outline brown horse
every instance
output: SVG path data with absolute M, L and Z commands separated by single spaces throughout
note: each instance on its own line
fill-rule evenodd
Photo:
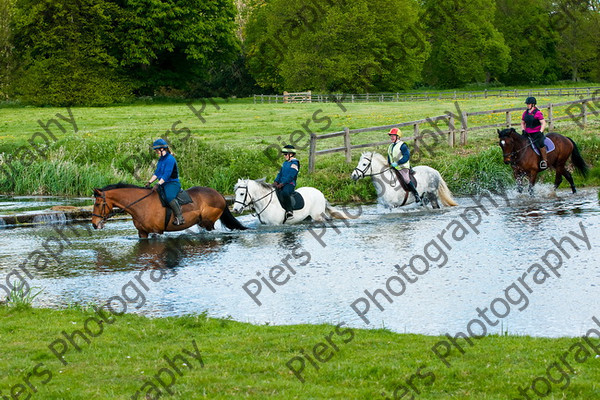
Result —
M 499 140 L 499 144 L 503 151 L 503 159 L 505 164 L 510 164 L 513 169 L 514 175 L 518 183 L 518 191 L 522 193 L 522 177 L 527 176 L 529 180 L 529 193 L 533 195 L 533 187 L 536 182 L 539 171 L 540 173 L 539 162 L 540 158 L 534 151 L 531 146 L 528 138 L 516 132 L 515 128 L 508 128 L 501 131 L 498 129 Z M 569 138 L 556 133 L 550 133 L 546 136 L 555 144 L 555 150 L 547 153 L 547 159 L 549 168 L 554 168 L 556 172 L 554 184 L 555 190 L 561 184 L 563 175 L 570 184 L 573 193 L 577 192 L 571 175 L 564 165 L 570 156 L 575 167 L 585 177 L 587 174 L 588 168 L 580 153 L 578 148 L 574 141 Z
M 196 224 L 209 231 L 214 229 L 214 223 L 219 219 L 227 228 L 242 230 L 247 229 L 230 213 L 225 199 L 219 192 L 207 187 L 192 187 L 186 191 L 194 202 L 182 206 L 183 215 L 186 223 L 178 226 L 174 225 L 172 216 L 165 230 L 166 209 L 162 205 L 157 192 L 151 189 L 132 185 L 119 183 L 107 186 L 101 189 L 94 189 L 95 202 L 92 217 L 92 224 L 95 229 L 102 229 L 107 219 L 114 215 L 113 207 L 118 207 L 132 216 L 134 225 L 137 229 L 140 238 L 147 238 L 149 233 L 161 233 L 165 231 L 177 231 L 186 229 Z

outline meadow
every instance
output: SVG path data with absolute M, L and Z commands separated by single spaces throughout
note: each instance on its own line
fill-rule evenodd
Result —
M 0 192 L 25 195 L 37 194 L 87 196 L 93 188 L 120 181 L 143 184 L 152 174 L 155 157 L 149 148 L 153 140 L 162 136 L 168 138 L 178 159 L 183 185 L 187 187 L 196 185 L 209 186 L 230 195 L 238 178 L 274 178 L 282 161 L 276 150 L 285 144 L 293 143 L 300 149 L 298 157 L 303 167 L 298 184 L 302 186 L 316 186 L 333 202 L 372 201 L 375 195 L 371 184 L 365 180 L 350 184 L 349 176 L 360 155 L 360 150 L 353 151 L 353 164 L 346 164 L 342 153 L 317 157 L 315 174 L 308 174 L 308 141 L 311 133 L 318 134 L 356 128 L 385 125 L 431 117 L 460 110 L 469 112 L 522 106 L 523 98 L 489 98 L 485 99 L 451 101 L 443 100 L 390 103 L 371 103 L 255 104 L 249 99 L 193 101 L 189 107 L 184 101 L 154 104 L 150 101 L 140 101 L 133 104 L 99 108 L 81 107 L 70 109 L 74 123 L 64 121 L 70 118 L 66 108 L 3 107 L 0 111 Z M 449 147 L 444 140 L 436 142 L 431 139 L 429 145 L 413 156 L 413 165 L 426 164 L 440 170 L 452 191 L 458 194 L 468 194 L 512 183 L 511 170 L 502 163 L 495 128 L 470 133 L 467 146 Z M 598 116 L 591 116 L 586 130 L 570 121 L 558 122 L 555 131 L 572 137 L 578 144 L 586 161 L 593 167 L 590 178 L 585 182 L 576 175 L 576 185 L 598 185 L 600 175 L 596 167 L 599 151 Z M 354 144 L 388 140 L 384 130 L 358 135 L 352 138 Z M 469 117 L 469 125 L 479 125 L 502 122 L 505 114 L 490 116 Z M 341 137 L 318 141 L 318 149 L 342 146 Z M 539 104 L 563 102 L 571 99 L 563 97 L 539 97 Z M 566 107 L 555 109 L 555 116 L 566 115 Z M 47 124 L 52 118 L 63 124 L 64 132 L 54 123 Z M 54 137 L 44 133 L 40 124 L 47 125 Z M 545 173 L 541 178 L 552 182 L 552 175 Z M 519 120 L 520 112 L 512 113 L 513 122 Z M 33 138 L 37 131 L 46 135 L 46 142 L 39 135 Z M 32 147 L 33 143 L 45 151 L 37 152 Z M 412 136 L 411 130 L 404 130 L 404 137 Z M 385 153 L 385 146 L 379 146 L 376 151 Z M 11 170 L 13 179 L 7 177 L 6 170 Z
M 0 397 L 9 399 L 10 393 L 19 393 L 15 398 L 88 400 L 93 399 L 177 398 L 182 399 L 226 399 L 237 398 L 260 399 L 474 399 L 481 400 L 537 398 L 532 386 L 547 399 L 590 399 L 598 397 L 600 366 L 594 353 L 581 338 L 542 338 L 511 336 L 488 336 L 475 340 L 472 348 L 462 339 L 464 354 L 454 347 L 447 357 L 448 367 L 431 350 L 443 337 L 393 333 L 385 329 L 353 329 L 343 326 L 338 328 L 342 336 L 337 336 L 335 325 L 260 326 L 223 319 L 208 318 L 205 314 L 152 319 L 132 314 L 108 317 L 109 323 L 95 324 L 101 318 L 90 308 L 83 307 L 55 310 L 0 306 L 0 372 Z M 327 336 L 337 346 L 319 352 L 320 361 L 315 361 L 314 350 L 319 343 L 327 343 Z M 73 337 L 78 349 L 67 342 L 63 333 L 71 336 L 78 329 L 86 336 L 89 343 L 80 336 Z M 178 354 L 186 359 L 177 359 L 178 373 L 164 357 L 174 360 Z M 301 371 L 302 351 L 308 354 L 315 366 L 307 359 Z M 590 343 L 598 347 L 598 341 L 592 333 Z M 519 394 L 519 388 L 523 388 L 530 398 Z M 291 365 L 304 382 L 288 367 L 291 359 Z M 569 370 L 562 360 L 574 369 Z

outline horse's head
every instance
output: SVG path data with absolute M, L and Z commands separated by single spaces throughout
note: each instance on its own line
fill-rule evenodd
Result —
M 102 229 L 106 220 L 110 217 L 112 209 L 114 204 L 111 200 L 106 198 L 106 192 L 99 189 L 94 189 L 94 193 L 95 201 L 92 214 L 92 224 L 95 229 Z
M 352 173 L 351 178 L 355 181 L 364 177 L 371 175 L 372 169 L 372 162 L 374 153 L 370 152 L 368 153 L 363 153 L 356 167 Z
M 234 212 L 239 213 L 243 212 L 248 207 L 251 202 L 250 196 L 248 192 L 248 188 L 250 180 L 248 179 L 239 179 L 234 187 L 234 192 L 235 194 L 233 210 Z
M 501 130 L 497 130 L 499 138 L 499 144 L 502 149 L 503 153 L 503 160 L 505 164 L 514 164 L 518 155 L 518 150 L 520 146 L 519 135 L 514 128 L 508 128 Z

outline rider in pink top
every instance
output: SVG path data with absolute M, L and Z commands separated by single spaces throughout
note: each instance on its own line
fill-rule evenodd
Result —
M 536 101 L 535 97 L 528 97 L 525 102 L 527 106 L 527 110 L 523 114 L 521 124 L 524 136 L 529 136 L 538 148 L 540 152 L 542 159 L 540 162 L 539 166 L 541 170 L 547 169 L 547 150 L 544 143 L 544 135 L 543 133 L 546 127 L 546 122 L 541 111 L 536 106 Z

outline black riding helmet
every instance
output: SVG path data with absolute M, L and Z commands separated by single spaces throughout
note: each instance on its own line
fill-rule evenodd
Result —
M 537 103 L 536 98 L 534 97 L 528 97 L 525 102 L 525 104 L 532 104 L 536 105 Z

